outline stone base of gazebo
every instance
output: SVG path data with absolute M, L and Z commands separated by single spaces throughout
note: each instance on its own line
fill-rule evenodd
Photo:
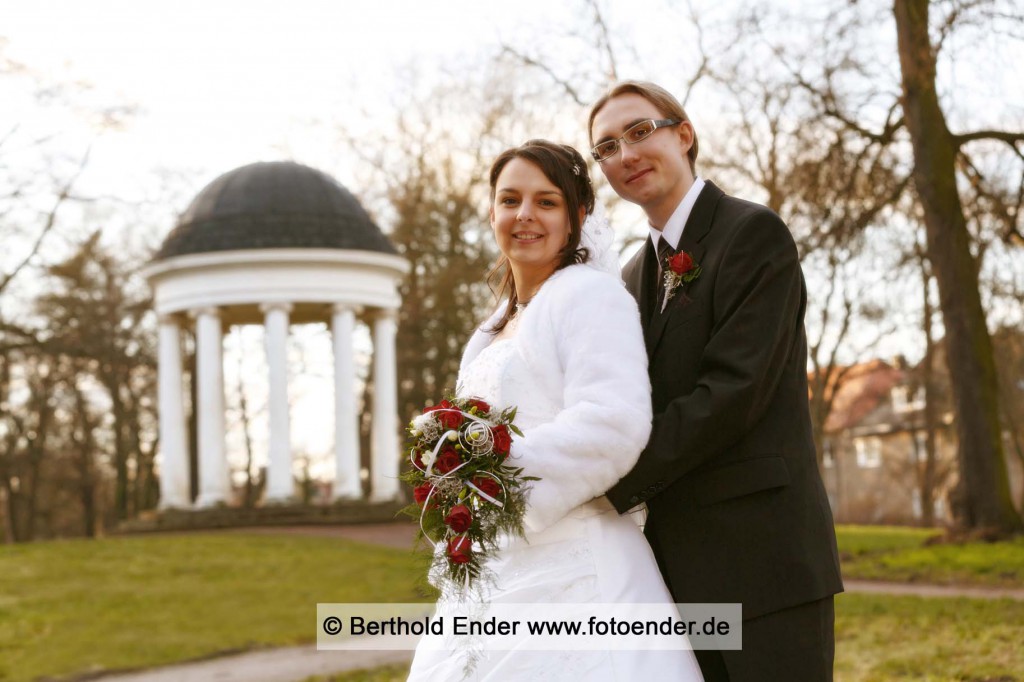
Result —
M 356 524 L 385 523 L 407 518 L 397 514 L 405 503 L 393 502 L 376 503 L 356 502 L 341 502 L 328 506 L 296 505 L 278 505 L 250 508 L 221 507 L 197 510 L 180 510 L 172 509 L 152 513 L 142 518 L 121 523 L 115 532 L 119 534 L 249 527 Z

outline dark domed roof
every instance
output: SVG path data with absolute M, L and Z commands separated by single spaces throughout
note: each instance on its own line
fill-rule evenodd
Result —
M 186 210 L 157 253 L 156 260 L 182 255 L 230 250 L 277 248 L 324 248 L 364 250 L 395 254 L 396 250 L 373 222 L 354 196 L 330 176 L 318 170 L 292 162 L 262 162 L 245 166 L 221 175 L 202 190 Z

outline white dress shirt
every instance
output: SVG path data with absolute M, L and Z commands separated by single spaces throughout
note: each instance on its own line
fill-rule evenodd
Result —
M 661 230 L 649 225 L 651 238 L 656 251 L 659 245 L 659 239 L 665 239 L 673 250 L 677 249 L 687 221 L 698 196 L 705 185 L 704 180 L 698 175 L 682 200 L 665 225 Z

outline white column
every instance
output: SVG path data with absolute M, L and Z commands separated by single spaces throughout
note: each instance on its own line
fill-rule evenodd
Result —
M 353 337 L 357 307 L 346 304 L 336 304 L 333 309 L 332 326 L 334 359 L 335 397 L 335 449 L 336 471 L 333 489 L 333 499 L 356 499 L 361 498 L 359 429 L 355 390 L 355 371 Z
M 269 430 L 266 502 L 289 502 L 295 494 L 292 474 L 292 454 L 290 446 L 290 430 L 287 355 L 289 317 L 293 306 L 284 302 L 262 305 L 261 310 L 265 315 L 265 347 L 269 376 Z
M 199 495 L 196 501 L 196 507 L 210 507 L 226 502 L 228 498 L 229 484 L 224 438 L 224 394 L 222 356 L 223 347 L 220 314 L 216 308 L 205 308 L 197 311 L 197 373 L 199 485 Z
M 395 342 L 397 325 L 395 310 L 383 309 L 376 313 L 373 324 L 374 338 L 374 373 L 371 484 L 370 500 L 374 502 L 396 500 L 399 494 L 398 470 L 399 466 L 399 441 L 397 417 L 397 390 Z
M 188 454 L 186 441 L 182 383 L 182 365 L 179 322 L 172 315 L 162 315 L 159 321 L 158 394 L 160 446 L 160 509 L 185 508 L 190 507 L 189 488 Z

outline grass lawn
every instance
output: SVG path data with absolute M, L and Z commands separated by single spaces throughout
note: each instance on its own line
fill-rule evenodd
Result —
M 314 641 L 316 602 L 408 602 L 425 600 L 415 586 L 423 568 L 409 552 L 320 537 L 226 533 L 208 533 L 47 542 L 0 548 L 0 680 L 6 682 L 111 669 L 152 666 L 196 658 L 228 650 Z
M 124 668 L 157 666 L 234 650 L 313 641 L 316 602 L 405 602 L 426 600 L 418 586 L 423 575 L 423 560 L 406 551 L 365 545 L 333 538 L 281 534 L 205 533 L 48 542 L 0 547 L 0 682 L 12 682 Z M 1024 602 L 851 595 L 841 595 L 837 601 L 837 679 L 858 681 L 900 679 L 972 681 L 1024 679 Z M 1024 541 L 984 544 L 922 546 L 928 530 L 848 527 L 838 529 L 846 576 L 942 582 L 954 580 L 979 584 L 1024 584 Z M 384 682 L 405 678 L 403 666 L 354 673 L 337 679 L 349 682 Z
M 957 599 L 932 599 L 854 594 L 842 594 L 836 599 L 836 681 L 841 682 L 882 682 L 890 680 L 926 680 L 930 682 L 1010 682 L 1024 678 L 1024 602 L 1007 600 Z
M 875 553 L 921 548 L 929 538 L 941 535 L 942 531 L 937 529 L 927 529 L 910 527 L 890 526 L 837 525 L 836 529 L 839 551 L 845 557 L 857 557 Z
M 887 580 L 926 583 L 1024 587 L 1024 537 L 996 543 L 976 542 L 957 544 L 936 544 L 925 546 L 927 538 L 941 534 L 935 530 L 897 527 L 854 526 L 837 526 L 837 533 L 844 577 L 877 580 Z

